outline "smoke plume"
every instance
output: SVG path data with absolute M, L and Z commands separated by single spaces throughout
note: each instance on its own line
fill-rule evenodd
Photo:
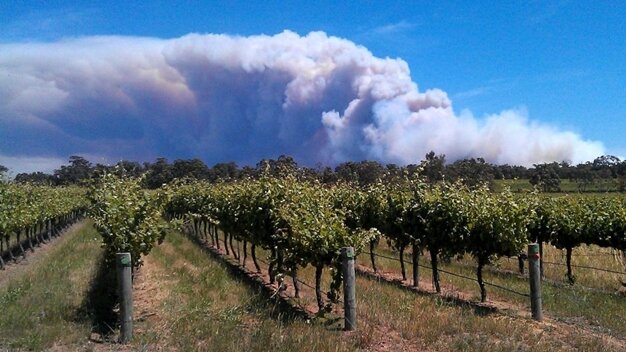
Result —
M 171 158 L 201 158 L 209 163 L 232 160 L 241 163 L 253 163 L 261 159 L 288 153 L 306 164 L 329 163 L 367 159 L 404 164 L 417 162 L 430 150 L 446 154 L 449 160 L 470 157 L 482 157 L 491 162 L 529 165 L 537 162 L 566 160 L 577 162 L 591 159 L 604 153 L 601 143 L 584 140 L 579 135 L 531 121 L 523 111 L 505 111 L 479 120 L 468 113 L 456 114 L 446 93 L 438 89 L 420 91 L 411 78 L 408 64 L 400 59 L 378 58 L 365 48 L 350 41 L 316 32 L 303 36 L 287 31 L 273 36 L 190 35 L 170 40 L 130 37 L 88 37 L 48 43 L 0 44 L 0 156 L 6 158 L 64 158 L 72 154 L 89 155 L 94 162 L 114 162 L 120 159 L 148 160 L 160 156 Z

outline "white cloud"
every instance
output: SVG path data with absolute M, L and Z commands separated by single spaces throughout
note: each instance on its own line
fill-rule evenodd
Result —
M 400 32 L 410 31 L 416 28 L 417 24 L 403 20 L 393 23 L 382 25 L 374 28 L 369 32 L 381 35 L 396 34 Z

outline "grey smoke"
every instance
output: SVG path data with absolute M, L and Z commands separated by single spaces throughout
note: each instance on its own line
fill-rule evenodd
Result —
M 289 154 L 308 164 L 367 159 L 404 164 L 417 162 L 430 150 L 446 154 L 449 160 L 470 157 L 482 157 L 491 162 L 529 165 L 536 162 L 569 160 L 575 162 L 590 160 L 605 152 L 601 143 L 585 140 L 579 135 L 529 120 L 524 111 L 509 110 L 479 119 L 467 112 L 456 114 L 446 92 L 438 89 L 420 91 L 411 78 L 408 64 L 400 59 L 377 58 L 365 48 L 347 40 L 316 32 L 303 36 L 287 31 L 273 36 L 190 35 L 170 40 L 130 37 L 87 37 L 48 43 L 0 44 L 0 161 L 33 160 L 37 158 L 62 159 L 71 154 L 87 155 L 95 161 L 115 162 L 120 159 L 148 160 L 162 155 L 171 158 L 201 158 L 210 163 L 233 160 L 242 163 L 253 163 L 263 158 Z

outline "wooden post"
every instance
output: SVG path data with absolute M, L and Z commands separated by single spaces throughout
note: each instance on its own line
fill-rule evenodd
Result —
M 532 318 L 537 321 L 541 321 L 543 319 L 542 312 L 541 287 L 541 279 L 540 260 L 539 247 L 538 243 L 528 244 L 529 281 L 530 283 L 530 294 Z
M 341 249 L 342 268 L 343 278 L 344 304 L 344 330 L 348 331 L 352 331 L 356 330 L 356 305 L 355 282 L 355 255 L 353 247 L 345 247 Z
M 120 302 L 120 315 L 121 327 L 120 342 L 124 344 L 129 342 L 132 338 L 133 312 L 132 285 L 132 262 L 130 253 L 116 253 L 116 260 L 117 277 L 118 285 L 118 290 Z
M 412 246 L 412 257 L 413 287 L 419 287 L 419 257 L 420 253 L 419 252 L 417 243 L 413 243 Z

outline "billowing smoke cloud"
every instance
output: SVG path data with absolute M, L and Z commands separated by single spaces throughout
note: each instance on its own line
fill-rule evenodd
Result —
M 191 35 L 169 40 L 128 37 L 89 37 L 49 43 L 0 44 L 0 154 L 7 158 L 64 158 L 72 154 L 90 155 L 97 162 L 114 162 L 120 159 L 146 160 L 161 156 L 172 158 L 201 158 L 209 163 L 233 160 L 242 163 L 252 163 L 262 158 L 289 154 L 308 164 L 368 159 L 405 164 L 417 162 L 430 150 L 446 154 L 449 160 L 468 157 L 484 157 L 491 162 L 521 164 L 567 160 L 576 162 L 591 159 L 604 153 L 600 143 L 583 140 L 580 136 L 529 121 L 522 111 L 507 111 L 478 120 L 468 112 L 456 115 L 446 93 L 437 89 L 421 92 L 411 79 L 407 63 L 402 60 L 375 57 L 368 50 L 349 41 L 317 32 L 303 36 L 287 31 L 274 36 L 235 37 L 224 35 Z

